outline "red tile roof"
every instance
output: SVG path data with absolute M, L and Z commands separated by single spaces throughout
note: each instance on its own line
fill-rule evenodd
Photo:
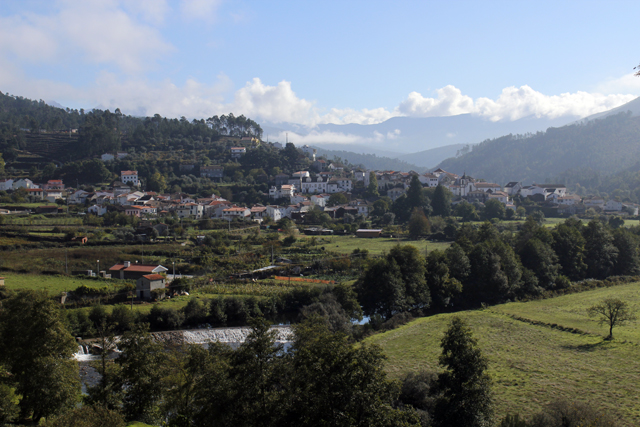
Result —
M 154 270 L 159 267 L 163 267 L 160 265 L 152 265 L 136 264 L 132 264 L 128 267 L 125 268 L 124 263 L 119 263 L 108 269 L 111 271 L 118 271 L 123 270 L 133 272 L 144 272 L 153 273 L 153 269 Z
M 144 275 L 143 277 L 149 280 L 153 281 L 160 280 L 164 280 L 165 278 L 165 277 L 159 274 L 151 274 L 147 275 Z

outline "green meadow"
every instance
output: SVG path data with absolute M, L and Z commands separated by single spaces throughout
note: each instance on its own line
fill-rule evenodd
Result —
M 415 246 L 424 254 L 426 250 L 445 249 L 452 243 L 448 242 L 433 242 L 425 240 L 412 240 L 401 238 L 360 238 L 351 235 L 347 236 L 327 236 L 317 237 L 318 241 L 318 246 L 324 247 L 326 251 L 348 254 L 357 249 L 367 249 L 371 255 L 379 255 L 388 251 L 397 244 L 403 245 L 408 244 Z
M 486 310 L 468 311 L 451 314 L 444 314 L 418 319 L 397 329 L 369 337 L 366 341 L 380 345 L 387 356 L 386 369 L 392 377 L 400 377 L 410 371 L 420 370 L 439 371 L 440 341 L 452 316 L 459 316 L 469 322 L 480 347 L 489 360 L 490 373 L 493 378 L 497 414 L 501 417 L 511 412 L 529 416 L 537 412 L 547 403 L 562 399 L 587 401 L 620 416 L 625 425 L 640 425 L 640 403 L 637 399 L 640 376 L 640 338 L 637 321 L 614 329 L 615 341 L 603 341 L 608 331 L 586 315 L 586 308 L 606 297 L 614 296 L 627 300 L 636 311 L 640 308 L 640 284 L 635 283 L 539 301 L 499 305 Z
M 93 288 L 99 288 L 107 286 L 114 287 L 114 284 L 121 284 L 124 282 L 113 282 L 98 280 L 87 279 L 80 276 L 70 276 L 72 277 L 50 275 L 20 274 L 4 272 L 0 274 L 5 280 L 5 288 L 13 290 L 21 289 L 40 290 L 45 290 L 51 295 L 58 295 L 62 292 L 72 291 L 80 286 L 85 286 Z

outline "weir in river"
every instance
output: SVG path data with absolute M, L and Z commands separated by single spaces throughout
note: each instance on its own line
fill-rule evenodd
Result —
M 226 328 L 215 328 L 199 329 L 181 330 L 158 332 L 150 333 L 155 341 L 170 345 L 191 344 L 205 345 L 210 342 L 218 342 L 227 344 L 234 348 L 236 348 L 243 343 L 251 332 L 251 327 L 230 327 Z M 290 326 L 272 326 L 270 330 L 276 331 L 276 342 L 288 346 L 293 339 L 293 333 Z M 90 361 L 99 359 L 99 356 L 91 354 L 89 343 L 82 342 L 78 347 L 78 351 L 74 357 L 79 361 Z

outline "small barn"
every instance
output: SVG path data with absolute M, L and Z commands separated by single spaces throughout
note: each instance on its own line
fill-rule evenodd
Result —
M 355 232 L 357 237 L 366 238 L 370 238 L 381 237 L 382 231 L 382 229 L 359 229 Z
M 158 289 L 165 289 L 165 277 L 159 274 L 149 274 L 141 277 L 137 280 L 136 285 L 136 294 L 139 299 L 146 300 L 150 300 L 152 295 L 151 296 L 151 291 Z

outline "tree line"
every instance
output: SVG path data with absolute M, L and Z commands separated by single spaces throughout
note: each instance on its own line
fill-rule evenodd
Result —
M 373 260 L 354 286 L 365 314 L 386 320 L 402 312 L 422 313 L 434 310 L 476 306 L 481 302 L 493 303 L 520 298 L 536 297 L 547 291 L 566 289 L 575 282 L 587 279 L 603 279 L 613 276 L 637 276 L 640 272 L 639 241 L 640 227 L 624 228 L 619 224 L 593 220 L 586 224 L 578 219 L 570 218 L 553 229 L 548 229 L 530 215 L 517 232 L 506 229 L 501 231 L 488 220 L 477 228 L 467 223 L 452 229 L 455 242 L 445 250 L 434 250 L 422 255 L 414 246 L 396 246 L 381 258 Z

